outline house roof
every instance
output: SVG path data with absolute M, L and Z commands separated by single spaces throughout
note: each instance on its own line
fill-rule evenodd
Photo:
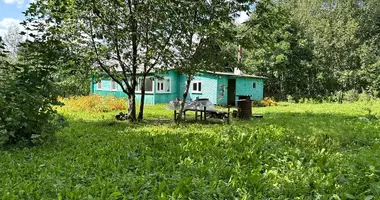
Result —
M 232 72 L 218 72 L 206 71 L 207 73 L 219 75 L 231 76 L 238 77 L 247 77 L 252 78 L 267 79 L 267 78 L 262 76 L 252 75 L 246 74 L 241 72 L 240 74 L 236 74 Z
M 257 78 L 260 79 L 267 79 L 266 77 L 254 75 L 246 74 L 242 72 L 241 73 L 240 69 L 238 74 L 236 74 L 233 72 L 222 72 L 206 71 L 202 71 L 204 72 L 212 74 L 228 76 L 239 77 Z M 113 60 L 105 62 L 106 65 L 114 65 L 117 72 L 122 72 L 122 68 L 118 66 L 118 62 L 116 60 Z M 137 69 L 137 74 L 141 74 L 143 71 L 143 64 L 140 64 Z M 151 70 L 150 73 L 155 73 L 157 68 L 157 67 Z M 170 71 L 173 70 L 175 71 L 175 68 L 171 67 L 170 68 L 166 70 Z M 158 65 L 158 69 L 159 68 L 163 66 L 162 65 Z M 95 66 L 98 66 L 98 63 L 96 63 Z

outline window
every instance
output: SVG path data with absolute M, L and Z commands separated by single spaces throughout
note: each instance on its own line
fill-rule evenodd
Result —
M 256 88 L 256 82 L 253 82 L 253 88 Z
M 200 81 L 193 81 L 192 84 L 192 92 L 195 93 L 201 93 L 202 91 L 202 82 Z
M 149 77 L 148 76 L 145 80 L 145 92 L 150 93 L 154 92 L 153 91 L 153 78 Z M 137 89 L 136 87 L 136 92 L 141 92 L 142 78 L 139 78 L 138 80 Z
M 160 93 L 170 93 L 171 89 L 171 79 L 169 78 L 165 78 L 161 80 L 158 80 L 157 83 L 157 92 Z
M 97 89 L 100 90 L 102 89 L 102 81 L 100 80 L 97 84 Z
M 112 91 L 116 91 L 117 89 L 117 85 L 115 81 L 113 80 L 111 80 L 111 89 Z

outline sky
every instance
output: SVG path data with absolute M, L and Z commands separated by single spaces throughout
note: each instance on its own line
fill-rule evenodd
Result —
M 7 31 L 9 26 L 16 24 L 19 24 L 23 19 L 24 21 L 24 16 L 22 12 L 26 11 L 30 3 L 34 1 L 35 0 L 0 0 L 0 36 L 4 36 L 4 35 Z M 240 24 L 248 19 L 248 17 L 246 13 L 242 12 L 241 14 L 240 12 L 240 17 L 236 19 L 236 23 Z
M 23 12 L 27 9 L 29 5 L 33 0 L 0 0 L 0 36 L 3 36 L 7 31 L 9 26 L 13 25 L 14 24 L 18 24 L 24 19 L 24 15 L 21 13 Z

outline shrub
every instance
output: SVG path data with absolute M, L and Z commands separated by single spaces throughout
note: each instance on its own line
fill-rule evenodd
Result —
M 359 94 L 357 90 L 351 89 L 353 90 L 350 90 L 344 93 L 343 98 L 344 101 L 353 102 L 355 102 L 359 100 Z
M 252 106 L 255 107 L 265 107 L 264 103 L 263 105 L 261 101 L 262 100 L 252 100 Z
M 364 90 L 363 89 L 362 93 L 359 94 L 358 99 L 360 101 L 369 101 L 373 99 L 374 99 L 372 95 L 369 93 L 368 93 Z
M 287 101 L 290 103 L 295 103 L 295 102 L 294 98 L 290 95 L 287 95 Z
M 277 102 L 273 99 L 275 98 L 265 97 L 264 100 L 261 101 L 264 106 L 277 106 Z
M 252 106 L 257 107 L 262 107 L 273 106 L 277 106 L 277 102 L 273 99 L 275 98 L 266 97 L 262 100 L 258 101 L 252 101 Z
M 63 120 L 57 120 L 58 116 L 52 105 L 58 105 L 57 96 L 55 92 L 53 82 L 50 76 L 50 69 L 46 69 L 23 65 L 13 66 L 6 62 L 0 63 L 0 88 L 0 145 L 9 144 L 24 143 L 29 144 L 42 142 L 53 138 L 58 127 L 58 122 Z
M 104 97 L 99 95 L 90 95 L 88 96 L 73 97 L 62 99 L 61 97 L 61 101 L 65 104 L 65 108 L 66 108 L 73 111 L 82 111 L 101 112 L 105 112 L 123 110 L 127 109 L 126 104 L 126 100 L 121 98 L 117 98 L 113 96 L 108 96 Z

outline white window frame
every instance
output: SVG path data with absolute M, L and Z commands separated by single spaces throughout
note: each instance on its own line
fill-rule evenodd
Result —
M 142 77 L 138 77 L 137 79 L 137 83 L 135 91 L 137 93 L 141 93 L 141 88 L 139 83 L 141 79 L 141 82 L 143 78 Z M 145 91 L 146 94 L 153 94 L 155 89 L 155 81 L 153 78 L 152 83 L 152 91 Z M 146 77 L 146 79 L 150 79 L 154 77 Z
M 171 78 L 169 77 L 164 77 L 162 80 L 158 79 L 157 80 L 157 85 L 160 84 L 164 85 L 163 86 L 163 90 L 162 90 L 158 87 L 156 87 L 156 92 L 159 93 L 171 93 Z M 167 82 L 165 81 L 169 80 L 169 91 L 165 91 L 166 86 Z
M 110 84 L 111 91 L 117 91 L 117 84 L 112 78 Z M 113 84 L 115 84 L 115 88 L 112 88 Z
M 101 80 L 97 82 L 97 90 L 102 90 L 103 86 L 102 88 L 103 84 L 102 86 L 102 80 Z M 99 86 L 100 86 L 100 87 L 99 88 Z
M 194 81 L 191 82 L 191 87 L 192 93 L 194 93 L 201 94 L 202 92 L 202 90 L 203 86 L 202 81 L 198 80 Z M 196 84 L 197 88 L 197 90 L 194 90 L 194 84 Z M 199 84 L 201 84 L 201 88 L 199 91 Z

